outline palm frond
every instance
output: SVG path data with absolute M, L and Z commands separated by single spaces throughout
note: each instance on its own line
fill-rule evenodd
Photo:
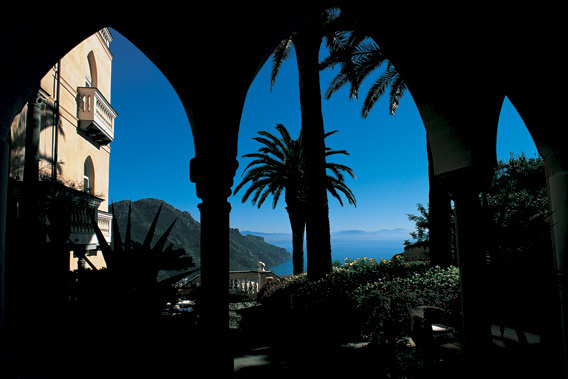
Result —
M 401 100 L 406 92 L 407 88 L 405 83 L 399 73 L 397 73 L 392 82 L 391 86 L 389 108 L 390 115 L 394 115 L 399 105 Z
M 336 177 L 343 177 L 343 176 L 342 172 L 346 172 L 349 175 L 354 179 L 356 179 L 356 177 L 353 170 L 349 167 L 345 165 L 334 163 L 326 163 L 326 168 L 332 171 Z
M 338 130 L 332 130 L 334 131 L 326 132 L 324 135 L 324 139 L 338 132 Z
M 330 100 L 331 96 L 345 85 L 353 81 L 352 73 L 347 68 L 342 67 L 337 75 L 333 78 L 328 87 L 324 95 L 325 100 Z M 352 87 L 349 98 L 353 100 L 353 99 L 357 99 L 358 93 L 358 88 L 356 89 Z
M 366 118 L 371 110 L 375 104 L 386 91 L 391 84 L 394 78 L 397 73 L 391 65 L 383 74 L 379 76 L 375 82 L 371 87 L 364 101 L 362 109 L 362 117 Z
M 342 193 L 347 199 L 349 203 L 356 207 L 356 200 L 354 195 L 344 182 L 337 179 L 331 176 L 327 176 L 326 186 L 328 191 L 338 200 L 341 206 L 343 206 L 343 202 L 342 202 L 338 191 Z
M 268 177 L 267 179 L 252 181 L 251 185 L 246 191 L 242 198 L 241 203 L 245 203 L 253 192 L 259 192 L 263 191 L 265 187 L 267 187 L 270 180 Z M 256 199 L 258 198 L 258 194 L 254 196 L 252 202 L 254 206 L 256 203 Z
M 344 155 L 348 155 L 350 154 L 346 151 L 348 150 L 333 150 L 330 148 L 326 148 L 325 156 L 328 157 L 328 156 L 340 154 Z
M 284 150 L 288 150 L 293 144 L 294 142 L 290 135 L 288 131 L 283 124 L 277 124 L 275 128 L 278 130 L 282 137 L 281 141 L 284 148 Z
M 267 168 L 277 169 L 282 166 L 282 161 L 280 161 L 269 156 L 265 154 L 261 154 L 263 155 L 259 155 L 259 158 L 251 162 L 247 165 L 243 174 L 250 168 L 257 165 L 261 165 Z
M 358 91 L 364 80 L 375 70 L 381 67 L 384 63 L 388 62 L 386 58 L 376 44 L 371 40 L 366 40 L 357 45 L 352 58 L 352 70 L 355 71 L 351 74 L 352 78 L 350 82 L 352 88 L 351 92 Z
M 276 78 L 279 72 L 280 68 L 285 60 L 289 58 L 293 44 L 292 40 L 294 35 L 292 34 L 281 41 L 275 49 L 273 53 L 271 80 L 270 90 L 272 91 Z
M 341 206 L 343 207 L 343 202 L 340 195 L 337 193 L 336 188 L 337 187 L 329 186 L 328 185 L 327 190 L 333 197 L 337 199 Z
M 286 189 L 282 186 L 280 186 L 274 191 L 273 196 L 272 208 L 275 209 L 281 195 L 281 193 Z
M 305 174 L 301 138 L 302 140 L 302 132 L 296 140 L 292 139 L 286 128 L 281 124 L 277 124 L 276 128 L 282 137 L 278 139 L 272 134 L 265 131 L 259 132 L 261 136 L 254 139 L 263 145 L 258 152 L 243 155 L 243 157 L 255 159 L 247 165 L 242 175 L 243 179 L 234 190 L 235 195 L 244 185 L 249 185 L 244 194 L 241 201 L 245 203 L 250 199 L 251 203 L 260 208 L 271 194 L 273 198 L 271 207 L 275 208 L 282 194 L 285 193 L 286 202 L 292 201 L 301 203 L 305 201 Z M 329 180 L 326 184 L 332 196 L 336 197 L 342 203 L 340 194 L 344 193 L 350 203 L 354 204 L 354 196 L 344 183 L 344 172 L 355 178 L 353 170 L 347 166 L 337 163 L 327 162 L 326 167 L 334 176 L 328 175 Z M 326 147 L 325 152 L 326 156 L 338 154 L 348 155 L 347 150 L 336 150 Z M 324 134 L 324 139 L 338 132 L 335 130 Z M 277 155 L 271 154 L 274 150 L 278 151 Z

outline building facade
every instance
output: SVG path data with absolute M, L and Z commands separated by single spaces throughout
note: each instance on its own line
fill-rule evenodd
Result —
M 69 270 L 87 267 L 99 269 L 106 266 L 98 247 L 98 243 L 91 221 L 91 215 L 95 216 L 99 227 L 103 233 L 107 242 L 111 242 L 111 215 L 108 211 L 110 144 L 114 138 L 114 120 L 117 114 L 110 104 L 111 94 L 111 73 L 113 56 L 109 47 L 113 38 L 106 27 L 84 40 L 57 62 L 43 78 L 31 99 L 12 122 L 10 133 L 10 191 L 12 220 L 23 228 L 24 218 L 39 218 L 47 225 L 44 231 L 48 243 L 55 238 L 49 228 L 58 223 L 49 213 L 50 204 L 59 209 L 54 212 L 65 212 L 68 216 L 60 220 L 58 228 L 62 230 L 65 248 L 69 251 Z M 46 200 L 40 213 L 31 215 L 24 209 L 33 207 L 29 200 L 38 196 Z M 32 194 L 25 198 L 27 192 Z

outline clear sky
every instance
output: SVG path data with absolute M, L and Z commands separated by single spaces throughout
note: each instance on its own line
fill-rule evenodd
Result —
M 110 46 L 114 58 L 113 63 L 111 104 L 119 114 L 115 121 L 115 138 L 111 145 L 110 182 L 110 201 L 151 197 L 161 199 L 179 209 L 188 211 L 199 221 L 198 200 L 195 191 L 195 185 L 189 181 L 189 160 L 195 156 L 190 126 L 180 100 L 167 80 L 147 57 L 115 30 L 111 30 L 114 40 Z M 355 171 L 356 179 L 346 179 L 357 200 L 357 208 L 347 204 L 341 208 L 335 199 L 330 198 L 330 225 L 332 231 L 356 229 L 368 231 L 399 228 L 414 229 L 414 224 L 408 220 L 407 214 L 416 212 L 416 203 L 428 204 L 428 183 L 425 129 L 410 93 L 406 94 L 395 116 L 389 116 L 386 97 L 376 104 L 367 119 L 362 119 L 360 115 L 362 100 L 349 101 L 345 87 L 322 104 L 326 131 L 339 130 L 325 141 L 330 148 L 349 150 L 350 156 L 333 155 L 334 161 L 348 165 Z M 241 121 L 238 150 L 240 166 L 235 178 L 235 185 L 240 182 L 241 175 L 249 160 L 240 157 L 244 154 L 257 151 L 260 145 L 251 139 L 261 130 L 277 133 L 274 128 L 277 123 L 285 124 L 293 137 L 297 137 L 300 129 L 300 114 L 297 67 L 293 55 L 282 67 L 272 92 L 270 90 L 270 60 L 262 69 L 249 89 Z M 240 204 L 243 191 L 229 198 L 232 205 L 231 227 L 258 232 L 289 232 L 290 228 L 283 198 L 273 211 L 270 199 L 259 209 L 250 203 Z M 500 116 L 497 153 L 499 159 L 507 159 L 511 152 L 535 156 L 536 149 L 528 132 L 513 106 L 506 99 Z M 336 73 L 330 69 L 321 73 L 322 93 Z M 374 78 L 368 78 L 360 92 L 363 97 Z

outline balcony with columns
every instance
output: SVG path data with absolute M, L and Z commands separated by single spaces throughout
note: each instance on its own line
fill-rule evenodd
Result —
M 103 95 L 99 92 L 97 88 L 91 87 L 79 87 L 77 90 L 77 115 L 79 122 L 78 129 L 87 137 L 96 143 L 100 146 L 108 145 L 114 138 L 114 123 L 117 113 Z

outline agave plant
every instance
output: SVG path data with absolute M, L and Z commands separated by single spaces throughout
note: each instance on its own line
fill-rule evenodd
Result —
M 194 266 L 192 257 L 187 256 L 184 249 L 177 249 L 171 244 L 165 248 L 167 239 L 177 220 L 173 222 L 158 240 L 153 247 L 151 245 L 155 232 L 162 206 L 158 210 L 143 242 L 131 241 L 131 203 L 128 214 L 126 233 L 124 242 L 121 237 L 116 216 L 113 209 L 112 231 L 114 239 L 114 250 L 107 242 L 97 224 L 94 215 L 91 215 L 91 221 L 107 266 L 103 276 L 105 283 L 99 283 L 101 289 L 105 287 L 108 291 L 100 290 L 109 294 L 109 303 L 119 303 L 126 306 L 142 315 L 158 315 L 161 308 L 165 303 L 165 298 L 172 294 L 171 284 L 192 272 L 186 272 L 166 280 L 158 281 L 158 274 L 160 270 L 184 270 Z
M 151 245 L 155 232 L 162 206 L 160 206 L 147 233 L 143 243 L 131 240 L 131 203 L 129 207 L 125 240 L 122 241 L 117 219 L 114 213 L 114 206 L 112 210 L 113 217 L 112 224 L 112 231 L 114 239 L 114 249 L 111 248 L 98 227 L 93 217 L 93 225 L 99 242 L 100 248 L 109 270 L 131 270 L 135 268 L 146 274 L 151 275 L 153 280 L 157 280 L 157 275 L 160 270 L 182 270 L 194 266 L 192 258 L 186 255 L 185 249 L 174 249 L 172 243 L 164 249 L 168 238 L 177 220 L 176 218 L 152 248 Z

